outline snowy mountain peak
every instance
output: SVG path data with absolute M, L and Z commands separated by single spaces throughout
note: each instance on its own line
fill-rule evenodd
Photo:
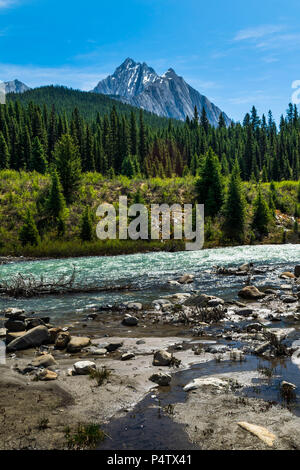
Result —
M 121 96 L 127 98 L 136 96 L 142 92 L 149 84 L 154 82 L 157 77 L 156 72 L 145 63 L 136 63 L 132 58 L 128 58 L 115 70 L 114 74 L 99 82 L 93 92 Z
M 187 116 L 193 117 L 195 105 L 198 107 L 199 115 L 204 107 L 208 118 L 213 127 L 218 125 L 219 117 L 222 111 L 205 97 L 186 83 L 183 78 L 177 75 L 174 69 L 170 68 L 160 77 L 153 68 L 149 67 L 146 63 L 138 63 L 128 57 L 115 71 L 113 75 L 111 75 L 99 82 L 93 92 L 111 95 L 115 96 L 117 99 L 154 113 L 160 116 L 169 117 L 181 120 L 185 120 Z M 224 112 L 223 114 L 227 125 L 231 122 Z

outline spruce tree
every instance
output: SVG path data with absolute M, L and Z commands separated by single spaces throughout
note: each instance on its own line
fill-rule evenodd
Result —
M 51 184 L 49 196 L 47 202 L 47 207 L 48 213 L 53 220 L 57 221 L 60 219 L 64 219 L 66 215 L 66 204 L 65 199 L 63 194 L 63 190 L 56 168 L 53 168 L 51 176 Z
M 81 223 L 80 235 L 80 239 L 83 241 L 92 241 L 93 237 L 93 225 L 89 207 L 86 207 L 86 208 L 82 216 Z
M 220 165 L 218 158 L 210 147 L 206 155 L 205 161 L 200 173 L 200 176 L 196 182 L 197 199 L 200 204 L 204 204 L 205 216 L 209 216 L 213 217 L 217 215 L 221 208 L 223 203 L 224 195 L 223 181 L 222 180 Z
M 224 209 L 225 220 L 223 226 L 224 234 L 230 239 L 241 242 L 244 240 L 246 212 L 246 203 L 243 191 L 240 174 L 240 170 L 237 159 L 236 160 L 232 172 L 229 183 L 227 196 Z
M 19 238 L 23 246 L 27 244 L 34 245 L 38 245 L 40 241 L 40 238 L 38 230 L 34 219 L 32 213 L 28 208 L 24 219 L 24 223 L 21 229 L 19 234 Z
M 79 185 L 81 174 L 81 161 L 78 147 L 72 138 L 69 134 L 64 134 L 55 146 L 54 153 L 54 159 L 56 163 L 57 169 L 67 204 L 71 203 L 75 196 L 75 192 Z
M 9 152 L 8 147 L 5 140 L 3 135 L 1 131 L 0 133 L 0 170 L 5 169 L 7 169 L 9 166 Z
M 270 219 L 270 211 L 267 203 L 262 193 L 261 185 L 259 185 L 257 196 L 254 202 L 254 211 L 253 215 L 252 228 L 260 235 L 267 235 L 269 231 L 268 226 Z
M 32 149 L 31 159 L 30 164 L 30 169 L 33 171 L 37 171 L 38 173 L 45 174 L 47 170 L 47 162 L 46 157 L 43 146 L 42 145 L 38 137 L 36 137 L 33 142 Z

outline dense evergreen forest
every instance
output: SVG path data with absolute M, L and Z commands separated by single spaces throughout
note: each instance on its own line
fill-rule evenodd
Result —
M 268 117 L 259 117 L 254 106 L 241 123 L 233 123 L 227 128 L 221 113 L 218 128 L 211 127 L 204 110 L 200 116 L 196 108 L 192 119 L 187 118 L 185 122 L 167 120 L 99 95 L 99 103 L 93 103 L 94 95 L 56 87 L 38 88 L 38 100 L 43 101 L 43 89 L 46 93 L 43 105 L 27 100 L 35 90 L 16 97 L 9 96 L 6 105 L 0 105 L 0 219 L 3 223 L 0 229 L 0 252 L 14 254 L 30 253 L 38 256 L 95 254 L 149 250 L 151 242 L 156 250 L 170 245 L 149 241 L 139 243 L 115 240 L 111 245 L 95 239 L 96 205 L 104 201 L 116 204 L 120 194 L 127 194 L 131 202 L 142 202 L 149 206 L 153 203 L 205 203 L 205 234 L 206 246 L 218 246 L 239 243 L 299 241 L 300 207 L 300 119 L 296 106 L 289 105 L 286 116 L 282 117 L 278 129 L 269 111 Z M 48 106 L 52 102 L 51 94 L 56 93 L 56 99 Z
M 140 174 L 146 177 L 160 177 L 183 176 L 189 173 L 195 176 L 199 173 L 207 152 L 210 147 L 218 157 L 224 177 L 230 174 L 237 158 L 243 180 L 267 181 L 296 180 L 300 178 L 300 119 L 296 106 L 289 105 L 286 116 L 281 118 L 278 130 L 270 112 L 267 118 L 258 116 L 255 107 L 245 117 L 242 124 L 233 122 L 227 129 L 221 114 L 218 128 L 211 127 L 204 112 L 199 116 L 196 108 L 193 119 L 187 118 L 185 123 L 170 121 L 136 109 L 104 96 L 70 90 L 60 87 L 45 87 L 27 92 L 20 96 L 10 96 L 7 105 L 0 105 L 0 168 L 35 170 L 44 174 L 53 161 L 53 153 L 55 146 L 64 134 L 69 134 L 79 151 L 82 171 L 97 171 L 104 175 L 124 174 L 130 177 Z

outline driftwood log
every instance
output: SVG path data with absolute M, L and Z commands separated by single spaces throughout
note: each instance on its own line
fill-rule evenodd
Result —
M 0 281 L 0 295 L 17 298 L 25 298 L 36 297 L 46 295 L 53 295 L 70 294 L 109 291 L 115 291 L 133 289 L 132 287 L 127 285 L 122 286 L 118 285 L 110 286 L 75 286 L 76 269 L 74 266 L 71 276 L 62 275 L 57 279 L 47 279 L 46 281 L 43 275 L 38 278 L 31 275 L 25 275 L 20 273 L 6 281 Z

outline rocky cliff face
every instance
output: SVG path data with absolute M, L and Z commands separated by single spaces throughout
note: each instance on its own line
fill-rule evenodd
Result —
M 186 83 L 183 78 L 178 76 L 173 69 L 169 69 L 166 73 L 161 76 L 157 75 L 155 71 L 144 63 L 137 63 L 130 59 L 126 59 L 124 63 L 117 68 L 114 74 L 99 82 L 93 92 L 106 94 L 115 96 L 115 98 L 154 113 L 158 115 L 183 120 L 188 116 L 192 117 L 194 113 L 194 107 L 197 106 L 199 113 L 205 108 L 210 123 L 214 126 L 218 125 L 219 116 L 222 112 L 219 108 L 212 103 L 203 95 Z M 231 122 L 227 115 L 223 113 L 224 118 L 227 126 Z

